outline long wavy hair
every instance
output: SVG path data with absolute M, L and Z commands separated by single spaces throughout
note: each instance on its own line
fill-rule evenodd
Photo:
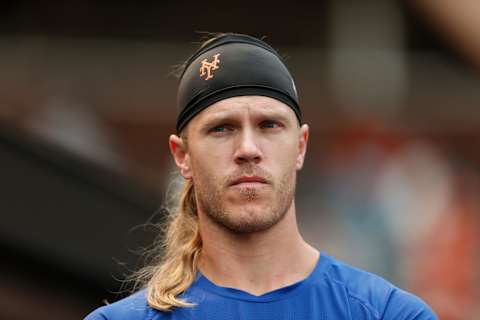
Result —
M 135 283 L 134 289 L 147 288 L 147 301 L 152 308 L 162 311 L 170 311 L 175 307 L 189 307 L 194 305 L 178 297 L 188 289 L 196 278 L 198 258 L 202 247 L 202 242 L 199 231 L 196 201 L 193 183 L 189 180 L 185 180 L 183 187 L 172 196 L 169 202 L 178 201 L 176 205 L 166 209 L 166 221 L 162 224 L 165 227 L 149 253 L 151 262 L 146 266 L 133 274 L 132 278 Z
M 179 297 L 191 286 L 197 275 L 199 258 L 202 247 L 202 241 L 199 230 L 196 200 L 194 186 L 191 180 L 185 180 L 182 188 L 178 188 L 171 196 L 167 196 L 166 221 L 162 224 L 163 229 L 158 239 L 147 254 L 151 261 L 147 266 L 134 273 L 131 277 L 134 283 L 134 290 L 141 288 L 147 288 L 147 301 L 152 308 L 162 311 L 170 311 L 176 307 L 189 307 L 194 305 Z M 225 33 L 205 33 L 204 42 L 200 45 L 199 50 L 217 38 L 225 35 Z M 179 76 L 187 64 L 184 63 L 175 67 L 174 74 Z M 187 134 L 180 135 L 187 145 Z
M 202 248 L 202 242 L 199 231 L 197 210 L 194 186 L 191 180 L 185 180 L 182 187 L 178 188 L 178 180 L 174 180 L 174 184 L 170 186 L 167 196 L 165 211 L 167 220 L 160 224 L 160 234 L 150 249 L 144 254 L 149 261 L 147 265 L 129 277 L 133 282 L 133 291 L 142 288 L 147 288 L 147 301 L 152 308 L 162 311 L 170 311 L 176 307 L 190 307 L 194 305 L 179 297 L 183 293 L 190 287 L 197 275 L 198 258 Z M 224 33 L 213 33 L 203 32 L 203 41 L 197 50 L 201 49 L 216 38 L 224 35 Z M 184 63 L 173 67 L 172 74 L 178 78 L 187 66 L 185 61 Z M 181 136 L 187 145 L 187 136 L 184 132 Z

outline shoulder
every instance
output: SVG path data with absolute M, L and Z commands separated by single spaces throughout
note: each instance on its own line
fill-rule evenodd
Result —
M 103 306 L 95 310 L 87 316 L 84 320 L 149 320 L 152 318 L 154 311 L 148 304 L 146 298 L 146 290 L 142 290 L 114 303 Z
M 379 276 L 354 267 L 331 257 L 325 256 L 325 258 L 330 260 L 329 267 L 326 271 L 325 276 L 345 293 L 349 304 L 353 319 L 406 319 L 424 320 L 437 319 L 434 313 L 428 305 L 416 296 L 401 289 Z

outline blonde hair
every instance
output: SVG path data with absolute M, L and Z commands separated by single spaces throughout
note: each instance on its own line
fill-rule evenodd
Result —
M 163 236 L 159 242 L 155 244 L 153 249 L 162 252 L 156 252 L 152 264 L 135 273 L 134 278 L 137 288 L 139 284 L 147 289 L 147 300 L 149 305 L 153 308 L 162 311 L 170 311 L 175 307 L 189 307 L 194 305 L 178 297 L 189 288 L 195 279 L 197 274 L 197 267 L 198 259 L 202 246 L 202 242 L 199 231 L 195 196 L 193 183 L 187 179 L 179 195 L 179 202 L 177 207 L 168 213 L 167 219 Z
M 175 193 L 167 201 L 171 203 L 167 207 L 167 215 L 161 235 L 146 255 L 151 260 L 150 264 L 131 275 L 130 279 L 133 283 L 133 292 L 140 287 L 147 289 L 147 302 L 152 308 L 162 311 L 170 311 L 176 307 L 191 307 L 193 304 L 178 297 L 188 289 L 196 278 L 197 272 L 198 259 L 202 246 L 198 223 L 197 209 L 194 186 L 191 180 L 185 180 L 183 187 L 180 192 Z M 172 73 L 178 77 L 186 67 L 187 61 L 180 65 L 174 66 Z M 199 46 L 202 48 L 215 39 L 224 34 L 207 34 L 211 38 L 206 40 Z M 187 146 L 188 138 L 186 133 L 182 131 L 181 136 Z
M 130 278 L 133 282 L 133 291 L 140 287 L 147 289 L 147 301 L 152 308 L 162 311 L 170 311 L 176 307 L 190 307 L 195 305 L 178 297 L 189 288 L 196 278 L 198 267 L 198 261 L 202 246 L 202 242 L 199 231 L 197 210 L 194 186 L 191 180 L 185 180 L 181 191 L 168 200 L 176 202 L 173 206 L 167 206 L 167 219 L 158 241 L 154 243 L 150 251 L 146 254 L 151 260 L 150 264 L 134 273 Z M 197 50 L 201 49 L 219 37 L 226 35 L 225 33 L 212 33 L 204 32 L 204 41 Z M 185 61 L 183 64 L 174 67 L 173 74 L 179 76 L 187 66 Z M 184 131 L 181 136 L 187 146 L 187 136 Z

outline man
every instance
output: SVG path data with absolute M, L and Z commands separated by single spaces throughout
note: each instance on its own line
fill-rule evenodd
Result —
M 139 273 L 140 277 L 146 280 L 146 288 L 118 302 L 98 309 L 88 316 L 86 320 L 195 319 L 300 319 L 436 319 L 434 313 L 420 299 L 396 287 L 379 277 L 349 266 L 318 251 L 303 240 L 297 228 L 294 196 L 297 171 L 302 168 L 310 129 L 303 123 L 293 79 L 274 49 L 260 39 L 238 34 L 222 34 L 204 43 L 186 63 L 179 85 L 178 100 L 180 111 L 177 121 L 177 135 L 170 136 L 169 143 L 171 152 L 185 183 L 177 208 L 170 217 L 162 248 L 163 254 L 159 260 Z

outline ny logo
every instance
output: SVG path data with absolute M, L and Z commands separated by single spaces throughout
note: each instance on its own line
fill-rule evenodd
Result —
M 202 60 L 201 62 L 200 73 L 200 77 L 202 77 L 206 76 L 207 77 L 203 80 L 208 80 L 212 78 L 213 78 L 213 71 L 218 69 L 219 67 L 218 65 L 221 61 L 217 58 L 221 55 L 216 53 L 213 57 L 213 61 L 208 63 L 207 59 Z

